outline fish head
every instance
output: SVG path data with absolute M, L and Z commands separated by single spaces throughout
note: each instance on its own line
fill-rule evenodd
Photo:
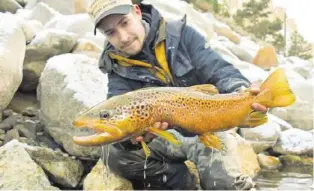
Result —
M 118 142 L 119 142 L 144 133 L 145 127 L 149 126 L 151 119 L 151 110 L 149 104 L 138 97 L 134 97 L 129 95 L 123 95 L 115 96 L 98 104 L 76 117 L 72 123 L 74 127 L 79 128 L 89 128 L 94 130 L 96 134 L 88 136 L 84 136 L 78 137 L 74 135 L 73 140 L 76 144 L 90 146 L 96 146 Z

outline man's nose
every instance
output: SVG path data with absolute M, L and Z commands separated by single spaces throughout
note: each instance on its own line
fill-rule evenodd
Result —
M 129 38 L 129 37 L 128 33 L 124 30 L 119 30 L 119 37 L 121 42 L 128 42 Z

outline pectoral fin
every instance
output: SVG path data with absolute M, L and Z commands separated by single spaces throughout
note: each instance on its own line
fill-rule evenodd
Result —
M 218 94 L 219 92 L 217 88 L 213 85 L 209 84 L 202 84 L 200 85 L 196 85 L 189 87 L 194 90 L 195 90 L 208 94 Z
M 221 150 L 222 148 L 222 144 L 219 138 L 213 134 L 211 133 L 204 133 L 206 134 L 199 135 L 199 139 L 206 147 L 214 149 L 212 148 L 214 148 L 218 150 Z
M 144 140 L 142 140 L 141 143 L 143 150 L 146 156 L 146 160 L 150 155 L 151 153 L 149 148 L 147 144 L 146 144 Z
M 182 145 L 182 142 L 181 142 L 172 134 L 168 132 L 154 127 L 150 127 L 147 131 L 155 135 L 163 138 L 170 142 L 170 143 L 180 146 Z
M 267 122 L 268 121 L 267 114 L 263 112 L 257 111 L 255 111 L 251 113 L 250 114 L 245 120 L 242 124 L 242 125 L 250 127 L 255 127 L 263 124 Z

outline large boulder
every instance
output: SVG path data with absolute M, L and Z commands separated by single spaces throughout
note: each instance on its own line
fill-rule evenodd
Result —
M 16 13 L 18 9 L 22 9 L 22 6 L 19 4 L 14 0 L 1 0 L 0 3 L 0 12 L 9 12 L 14 14 L 15 13 Z
M 23 73 L 22 75 L 24 55 L 25 57 L 26 41 L 25 36 L 18 19 L 14 15 L 10 14 L 6 14 L 0 13 L 0 64 L 0 111 L 7 107 L 14 95 L 19 86 L 22 81 Z
M 72 123 L 73 119 L 81 112 L 106 99 L 107 93 L 107 75 L 104 75 L 98 68 L 98 64 L 97 60 L 81 54 L 70 54 L 70 53 L 52 57 L 48 60 L 40 79 L 38 89 L 38 97 L 40 101 L 41 119 L 45 125 L 45 128 L 58 144 L 62 145 L 66 151 L 72 155 L 89 158 L 100 157 L 100 147 L 86 147 L 75 144 L 71 138 L 76 135 L 90 134 L 94 132 L 88 130 L 73 128 Z
M 100 190 L 132 190 L 133 188 L 131 182 L 125 179 L 118 176 L 111 172 L 107 172 L 107 168 L 104 165 L 103 161 L 99 160 L 90 173 L 88 174 L 84 180 L 83 188 L 87 191 Z
M 0 188 L 4 190 L 59 190 L 58 188 L 51 186 L 51 184 L 43 169 L 32 160 L 25 148 L 26 145 L 18 142 L 17 140 L 12 140 L 0 148 L 0 175 L 1 179 L 0 184 Z

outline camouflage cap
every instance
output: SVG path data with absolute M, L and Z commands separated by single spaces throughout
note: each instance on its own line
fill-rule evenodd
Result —
M 107 16 L 113 14 L 127 14 L 131 11 L 132 1 L 130 0 L 90 0 L 89 3 L 87 11 L 89 15 L 92 19 L 95 25 L 94 32 L 95 35 L 96 33 L 96 29 L 100 21 Z

